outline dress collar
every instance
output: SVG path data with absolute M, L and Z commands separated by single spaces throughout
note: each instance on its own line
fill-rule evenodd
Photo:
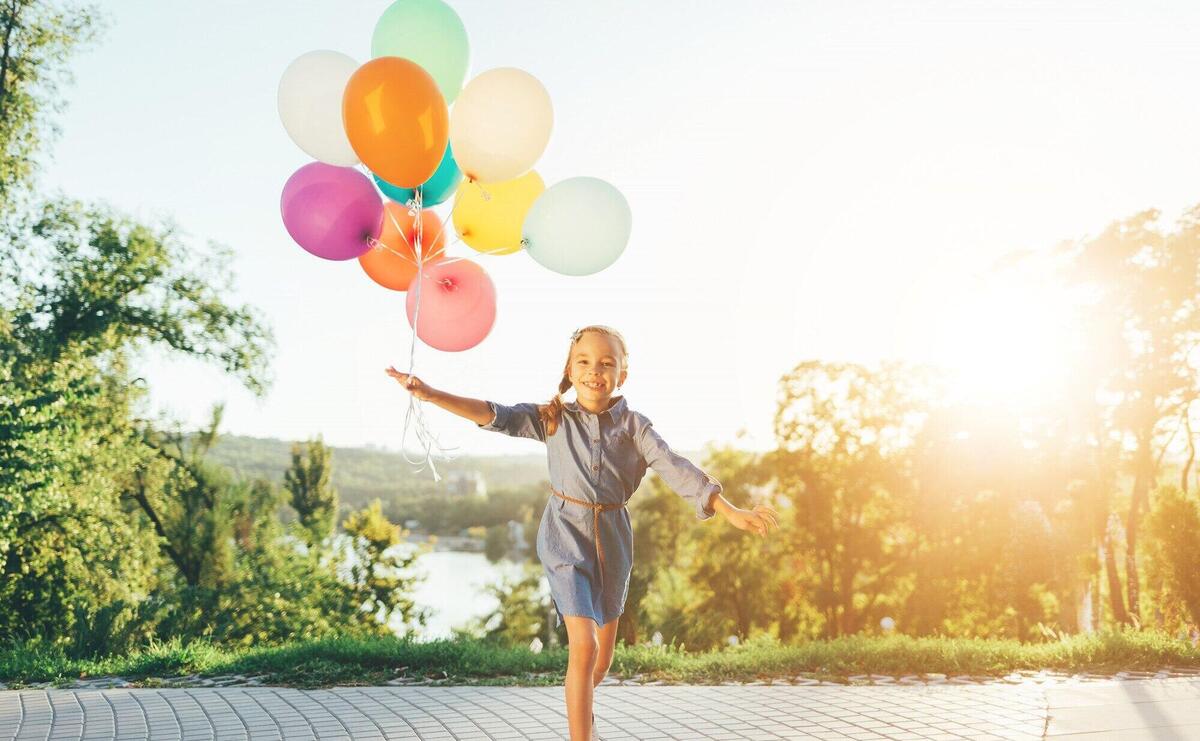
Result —
M 617 422 L 627 406 L 624 395 L 618 397 L 605 412 L 609 414 L 612 421 Z M 577 401 L 571 401 L 564 404 L 564 408 L 574 412 L 584 412 L 588 411 L 578 405 Z

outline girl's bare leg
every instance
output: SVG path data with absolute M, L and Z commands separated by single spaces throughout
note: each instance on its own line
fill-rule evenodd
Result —
M 590 618 L 575 616 L 562 616 L 567 629 L 569 653 L 565 684 L 568 724 L 571 741 L 589 741 L 592 727 L 593 687 L 592 681 L 596 667 L 599 646 L 596 623 Z
M 597 629 L 598 645 L 598 652 L 592 680 L 594 687 L 598 686 L 605 678 L 612 662 L 619 619 L 618 618 Z

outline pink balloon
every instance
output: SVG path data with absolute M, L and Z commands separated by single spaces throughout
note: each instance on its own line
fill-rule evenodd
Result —
M 467 259 L 458 259 L 453 261 L 434 263 L 423 268 L 423 280 L 420 290 L 420 310 L 415 332 L 423 342 L 436 349 L 452 352 L 466 350 L 480 343 L 490 332 L 494 324 L 496 311 L 496 294 L 493 282 L 481 266 Z M 414 326 L 417 292 L 415 283 L 408 289 L 406 308 L 410 326 Z
M 341 167 L 314 161 L 300 168 L 287 180 L 281 198 L 281 214 L 286 228 L 294 240 L 308 252 L 327 260 L 347 260 L 356 258 L 370 249 L 370 241 L 379 237 L 383 218 L 383 204 L 370 179 L 352 167 Z

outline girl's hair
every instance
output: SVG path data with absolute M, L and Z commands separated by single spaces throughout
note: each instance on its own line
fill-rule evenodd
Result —
M 539 406 L 539 414 L 545 426 L 547 438 L 555 433 L 561 421 L 561 417 L 564 406 L 562 395 L 572 387 L 569 375 L 571 352 L 576 344 L 585 332 L 596 332 L 614 338 L 619 346 L 621 355 L 620 362 L 622 370 L 628 367 L 628 353 L 624 339 L 616 329 L 602 325 L 589 325 L 575 331 L 572 335 L 566 363 L 559 383 L 557 392 L 548 404 Z

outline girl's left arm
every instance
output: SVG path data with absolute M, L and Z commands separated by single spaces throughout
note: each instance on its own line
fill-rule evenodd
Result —
M 718 513 L 736 527 L 765 536 L 769 529 L 778 527 L 776 511 L 765 505 L 759 505 L 750 510 L 744 510 L 733 505 L 722 496 L 723 487 L 716 479 L 673 450 L 653 428 L 651 423 L 647 418 L 637 436 L 639 448 L 645 461 L 677 494 L 693 502 L 699 519 L 707 519 Z
M 709 519 L 715 514 L 714 497 L 719 497 L 723 487 L 717 480 L 674 451 L 653 428 L 649 419 L 641 419 L 642 425 L 635 437 L 639 452 L 648 466 L 657 473 L 668 486 L 684 499 L 690 501 L 699 519 Z

